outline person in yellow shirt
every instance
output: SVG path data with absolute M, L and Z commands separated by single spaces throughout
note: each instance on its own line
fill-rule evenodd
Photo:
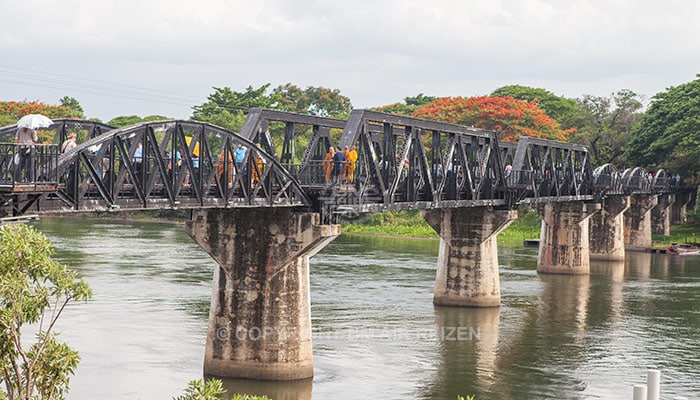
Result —
M 349 183 L 354 183 L 354 176 L 358 154 L 356 150 L 356 146 L 352 146 L 352 149 L 348 152 L 346 156 L 347 164 L 347 177 L 346 181 Z

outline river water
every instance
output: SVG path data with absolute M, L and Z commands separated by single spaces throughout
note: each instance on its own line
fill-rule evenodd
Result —
M 283 383 L 226 381 L 230 391 L 270 395 L 274 399 L 454 399 L 459 395 L 476 395 L 478 400 L 511 399 L 631 399 L 633 385 L 644 383 L 647 369 L 662 370 L 662 398 L 700 398 L 700 257 L 629 252 L 625 263 L 593 263 L 591 276 L 537 275 L 536 266 L 537 248 L 499 248 L 502 304 L 499 309 L 435 308 L 432 303 L 438 242 L 433 240 L 408 240 L 341 236 L 311 260 L 310 275 L 315 377 L 311 380 Z M 57 258 L 78 271 L 95 292 L 90 302 L 71 305 L 58 322 L 64 340 L 81 353 L 82 360 L 72 380 L 68 400 L 170 399 L 182 393 L 188 382 L 201 376 L 214 262 L 175 224 L 48 218 L 32 223 L 52 240 Z

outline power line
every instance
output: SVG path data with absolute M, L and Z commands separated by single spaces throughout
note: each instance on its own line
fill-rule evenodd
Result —
M 0 82 L 53 89 L 71 91 L 108 97 L 187 106 L 191 107 L 201 104 L 202 100 L 177 93 L 112 82 L 81 78 L 60 74 L 29 69 L 0 64 Z M 248 107 L 215 105 L 222 110 L 248 112 Z

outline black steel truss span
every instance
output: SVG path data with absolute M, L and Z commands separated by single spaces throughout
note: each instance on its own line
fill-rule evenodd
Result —
M 524 137 L 517 143 L 498 143 L 494 132 L 467 127 L 365 110 L 353 110 L 348 121 L 262 109 L 251 109 L 240 135 L 209 124 L 190 121 L 161 121 L 144 123 L 121 129 L 90 121 L 58 120 L 48 129 L 53 130 L 53 144 L 43 144 L 32 166 L 34 179 L 28 181 L 13 162 L 19 149 L 14 143 L 5 143 L 0 151 L 0 204 L 6 213 L 16 215 L 33 212 L 64 212 L 124 209 L 302 206 L 322 213 L 328 222 L 343 214 L 374 211 L 489 206 L 517 207 L 520 203 L 581 200 L 596 201 L 611 195 L 671 193 L 681 189 L 678 177 L 669 177 L 663 169 L 651 174 L 640 168 L 630 168 L 621 173 L 613 165 L 607 164 L 591 170 L 587 148 L 574 144 Z M 343 175 L 330 184 L 326 173 L 333 163 L 325 159 L 330 147 L 337 145 L 337 149 L 354 148 L 359 153 L 352 181 L 344 181 Z M 70 133 L 75 133 L 85 142 L 69 153 L 60 155 L 57 150 Z M 0 129 L 0 140 L 11 142 L 17 129 L 14 125 Z M 237 163 L 239 147 L 246 149 Z
M 58 159 L 58 172 L 62 183 L 56 192 L 45 195 L 36 205 L 37 211 L 81 211 L 127 209 L 181 208 L 269 207 L 274 206 L 309 206 L 311 202 L 297 182 L 275 158 L 261 149 L 252 142 L 232 132 L 209 124 L 187 121 L 156 121 L 114 130 L 86 142 Z M 238 148 L 244 151 L 242 159 L 236 160 Z
M 588 151 L 584 146 L 571 143 L 564 143 L 550 140 L 526 137 L 521 137 L 514 155 L 512 168 L 507 179 L 509 187 L 516 193 L 518 202 L 544 202 L 562 200 L 594 200 L 594 195 L 591 166 Z
M 387 114 L 364 110 L 353 110 L 340 140 L 340 148 L 357 148 L 358 156 L 354 186 L 358 211 L 374 211 L 404 209 L 444 208 L 489 205 L 499 206 L 507 204 L 507 189 L 504 178 L 497 139 L 494 132 L 445 123 Z

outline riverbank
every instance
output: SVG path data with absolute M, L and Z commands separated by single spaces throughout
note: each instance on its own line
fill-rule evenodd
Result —
M 343 233 L 351 235 L 369 235 L 387 237 L 397 237 L 417 239 L 439 239 L 438 234 L 423 220 L 419 211 L 394 212 L 376 213 L 362 219 L 347 222 L 343 224 Z M 524 241 L 532 239 L 539 239 L 541 226 L 541 218 L 536 212 L 526 209 L 520 209 L 518 218 L 496 237 L 499 245 L 518 247 L 524 246 Z M 671 225 L 671 235 L 652 235 L 652 247 L 660 247 L 664 248 L 676 243 L 697 243 L 700 239 L 700 224 L 696 223 L 687 224 Z
M 424 221 L 419 211 L 399 211 L 393 212 L 376 213 L 354 220 L 344 222 L 342 230 L 344 234 L 355 235 L 370 235 L 388 237 L 398 237 L 420 239 L 439 239 L 438 235 L 433 228 Z M 520 209 L 518 218 L 502 232 L 498 236 L 498 245 L 517 246 L 522 246 L 525 240 L 539 238 L 541 223 L 541 219 L 537 213 L 526 209 Z

